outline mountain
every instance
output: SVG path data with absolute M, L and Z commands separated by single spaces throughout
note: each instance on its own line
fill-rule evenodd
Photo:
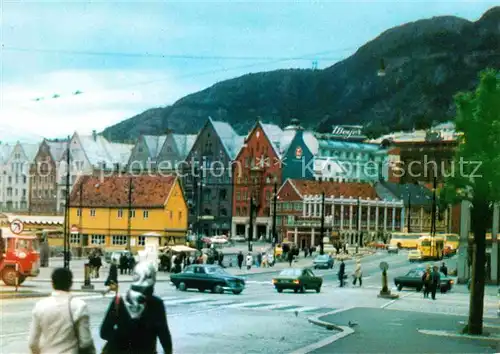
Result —
M 134 139 L 140 134 L 157 134 L 169 128 L 178 133 L 195 133 L 201 128 L 208 116 L 231 123 L 238 133 L 246 134 L 259 116 L 263 121 L 286 125 L 293 118 L 298 118 L 305 127 L 329 133 L 333 124 L 363 124 L 369 135 L 377 135 L 393 130 L 429 127 L 434 122 L 449 121 L 454 115 L 453 96 L 459 91 L 472 89 L 478 81 L 478 72 L 487 67 L 500 68 L 500 7 L 494 7 L 488 11 L 476 22 L 450 16 L 436 17 L 405 24 L 388 30 L 361 47 L 350 57 L 322 70 L 281 70 L 251 74 L 221 82 L 201 91 L 181 98 L 171 106 L 151 109 L 106 129 L 103 134 L 113 140 Z M 386 75 L 379 77 L 376 72 L 384 65 Z

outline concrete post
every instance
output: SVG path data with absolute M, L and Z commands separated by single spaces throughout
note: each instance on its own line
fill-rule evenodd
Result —
M 343 230 L 344 222 L 344 206 L 345 205 L 341 204 L 340 217 L 340 229 Z
M 499 212 L 500 204 L 495 202 L 493 212 L 492 236 L 491 264 L 491 280 L 494 284 L 498 284 L 498 243 L 499 221 Z
M 349 229 L 352 230 L 353 228 L 353 205 L 350 205 L 349 208 Z
M 371 224 L 371 222 L 370 224 L 371 214 L 371 208 L 370 204 L 368 204 L 367 209 L 367 229 L 369 232 Z
M 313 227 L 311 230 L 311 247 L 314 247 L 315 245 L 315 230 Z
M 387 231 L 387 213 L 388 215 L 387 210 L 388 210 L 386 205 L 384 208 L 384 231 Z
M 457 267 L 457 271 L 458 283 L 466 283 L 470 276 L 470 271 L 468 261 L 468 243 L 470 231 L 470 207 L 471 203 L 467 201 L 462 201 L 460 209 L 460 243 L 458 253 Z
M 392 210 L 392 231 L 395 231 L 395 219 L 396 211 L 396 207 L 393 207 Z M 404 215 L 405 214 L 401 215 L 404 216 Z
M 375 216 L 375 231 L 378 232 L 379 224 L 379 207 L 377 204 L 375 211 L 376 209 Z
M 400 231 L 403 232 L 404 232 L 405 228 L 407 225 L 405 218 L 405 217 L 410 217 L 410 212 L 408 209 L 408 214 L 407 216 L 406 215 L 406 208 L 404 205 L 401 209 L 400 226 Z M 393 218 L 393 222 L 395 221 Z M 394 231 L 394 227 L 393 225 L 393 229 Z M 394 208 L 393 210 L 395 210 Z
M 298 231 L 297 227 L 295 227 L 294 232 L 294 242 L 297 247 L 299 246 L 298 241 Z

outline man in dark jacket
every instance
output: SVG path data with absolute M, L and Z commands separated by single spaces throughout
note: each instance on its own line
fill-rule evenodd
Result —
M 290 253 L 289 251 L 287 255 L 288 257 L 288 261 L 291 268 L 294 257 L 294 253 L 291 249 Z
M 117 262 L 113 259 L 112 258 L 108 277 L 104 284 L 106 286 L 108 286 L 108 290 L 104 291 L 102 295 L 106 295 L 108 292 L 113 291 L 118 292 L 118 269 L 116 263 Z
M 446 277 L 448 273 L 448 270 L 446 264 L 443 262 L 440 268 L 440 272 L 444 274 Z
M 240 270 L 242 269 L 242 265 L 243 263 L 244 257 L 241 251 L 240 251 L 237 256 L 238 266 Z
M 440 273 L 437 266 L 435 266 L 433 267 L 433 271 L 431 274 L 431 296 L 433 300 L 436 300 L 436 292 L 438 287 L 440 287 Z
M 340 287 L 343 287 L 344 285 L 345 266 L 343 259 L 342 259 L 339 267 L 339 271 L 338 276 L 340 284 Z
M 128 259 L 125 253 L 121 253 L 119 260 L 120 274 L 124 275 L 127 271 L 128 265 Z

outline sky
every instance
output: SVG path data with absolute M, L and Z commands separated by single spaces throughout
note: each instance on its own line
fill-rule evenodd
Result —
M 0 0 L 0 142 L 31 141 L 70 135 L 75 131 L 86 134 L 103 129 L 150 108 L 168 105 L 187 94 L 201 90 L 223 80 L 249 73 L 284 68 L 311 68 L 315 61 L 318 68 L 327 67 L 351 55 L 361 46 L 389 28 L 419 19 L 445 15 L 454 15 L 474 21 L 498 2 L 478 1 L 346 1 L 255 1 L 250 2 L 230 1 L 136 1 L 18 1 Z

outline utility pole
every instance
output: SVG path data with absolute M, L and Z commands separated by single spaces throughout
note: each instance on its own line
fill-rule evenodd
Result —
M 323 242 L 324 236 L 324 231 L 325 211 L 325 193 L 323 190 L 321 197 L 322 197 L 321 201 L 322 205 L 321 203 L 322 208 L 320 230 L 320 255 L 323 255 L 324 253 L 324 240 Z
M 431 219 L 431 236 L 435 237 L 436 231 L 436 214 L 437 210 L 436 195 L 437 183 L 437 179 L 438 178 L 434 177 L 433 186 L 433 194 L 432 205 L 431 214 L 432 212 Z
M 276 246 L 277 242 L 276 224 L 276 220 L 277 216 L 276 217 L 277 203 L 277 183 L 275 183 L 274 186 L 273 207 L 272 231 L 272 237 L 273 255 L 273 259 L 275 259 Z
M 249 216 L 250 214 L 249 227 L 248 247 L 248 251 L 251 252 L 252 252 L 252 248 L 253 230 L 253 216 L 254 206 L 253 195 L 250 199 Z
M 356 247 L 356 253 L 358 253 L 361 241 L 361 227 L 360 223 L 361 213 L 361 202 L 359 197 L 358 196 L 357 205 L 357 218 L 356 222 L 357 226 L 358 240 Z
M 65 202 L 65 217 L 64 240 L 64 268 L 69 269 L 70 265 L 70 254 L 71 250 L 70 243 L 70 239 L 69 235 L 70 231 L 70 179 L 70 143 L 71 139 L 68 135 L 67 151 L 66 158 L 66 181 L 65 185 L 66 189 Z
M 408 189 L 408 203 L 407 222 L 407 227 L 408 233 L 411 233 L 411 193 Z
M 127 241 L 128 249 L 131 253 L 131 236 L 132 238 L 131 231 L 132 211 L 132 201 L 133 185 L 133 181 L 132 177 L 129 177 L 128 192 L 128 236 Z

